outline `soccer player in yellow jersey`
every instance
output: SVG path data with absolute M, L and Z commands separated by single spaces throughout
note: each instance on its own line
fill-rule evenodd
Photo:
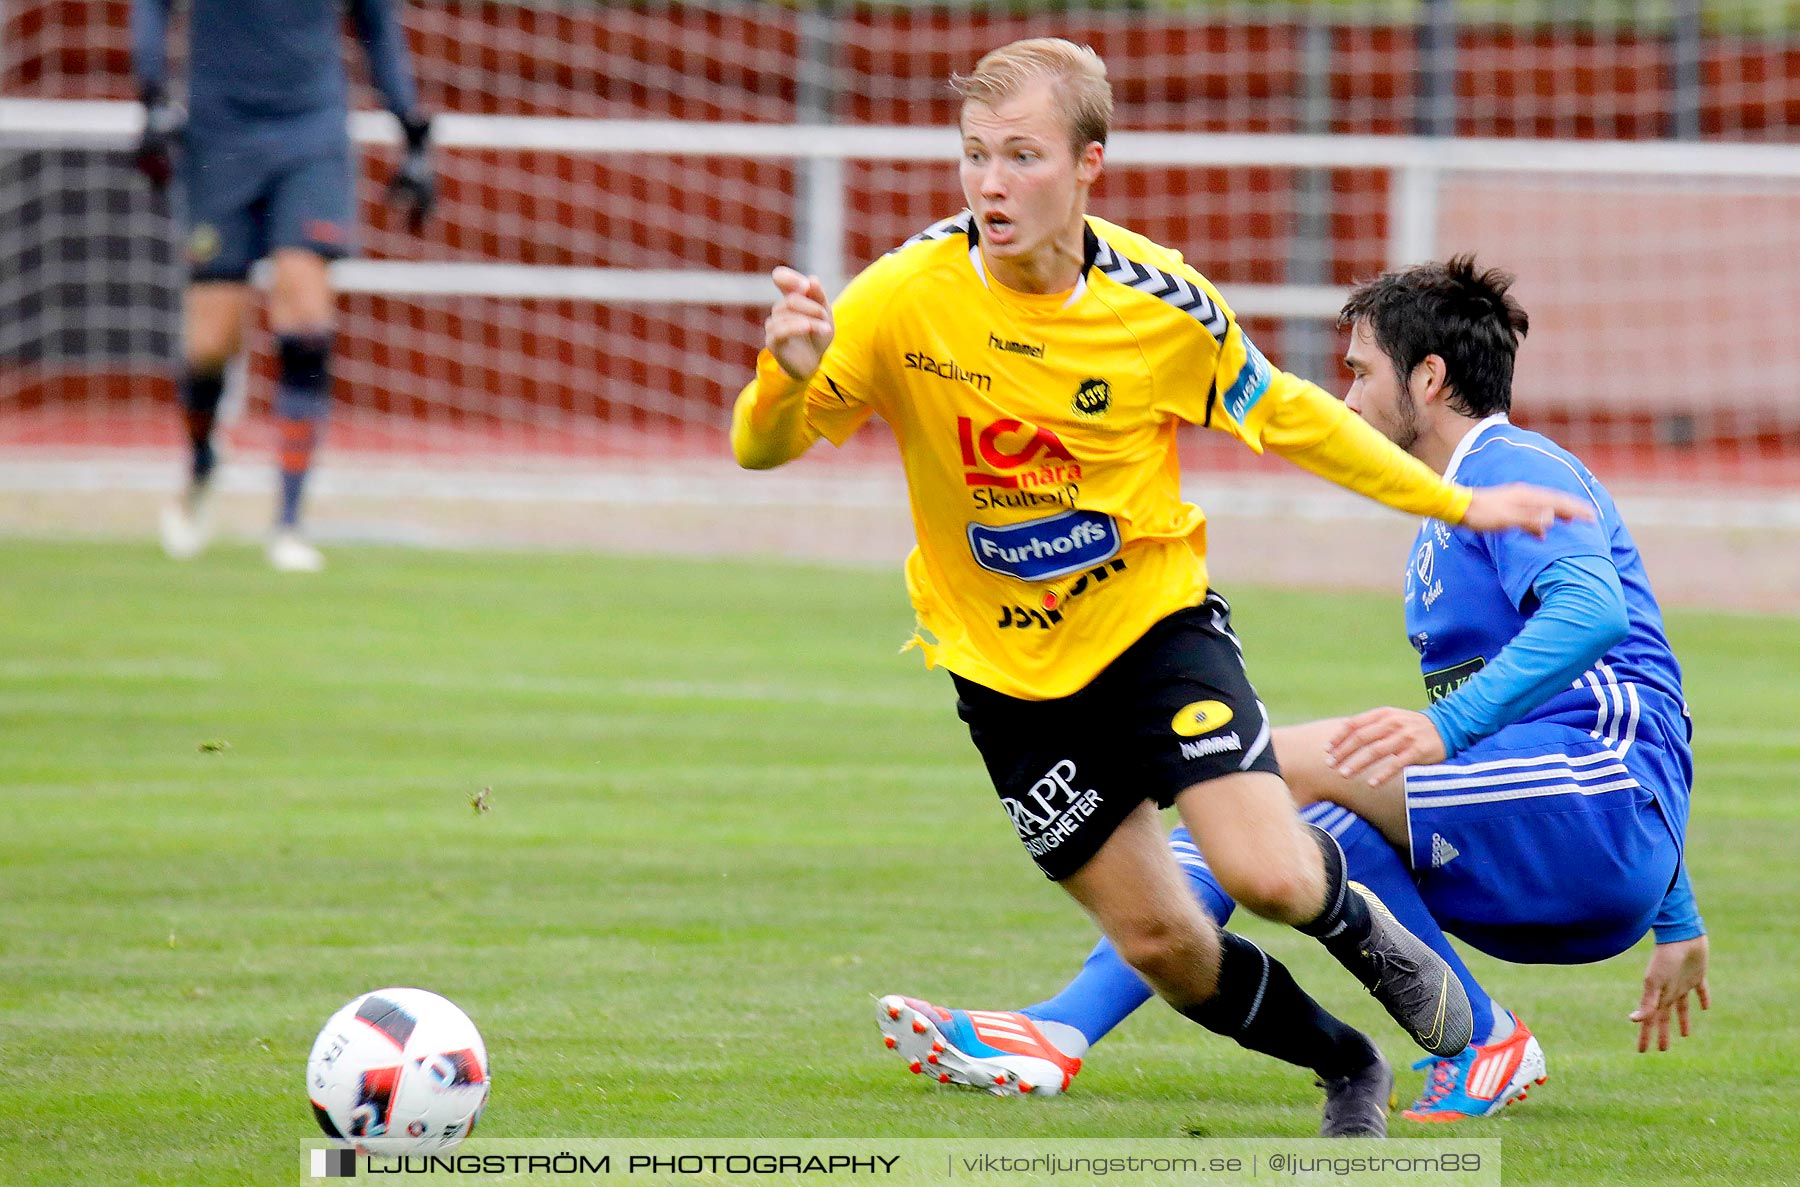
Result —
M 1128 963 L 1180 1013 L 1244 1046 L 1314 1070 L 1327 1090 L 1322 1135 L 1383 1136 L 1393 1073 L 1373 1042 L 1314 1003 L 1282 965 L 1245 938 L 1218 929 L 1188 893 L 1156 814 L 1173 803 L 1223 885 L 1243 906 L 1321 939 L 1427 1051 L 1450 1056 L 1469 1043 L 1469 1000 L 1442 960 L 1396 922 L 1375 896 L 1345 878 L 1342 852 L 1328 832 L 1300 823 L 1269 746 L 1270 724 L 1246 674 L 1225 601 L 1208 586 L 1203 512 L 1180 499 L 1175 430 L 1184 421 L 1221 430 L 1403 511 L 1480 529 L 1545 531 L 1557 518 L 1589 515 L 1584 501 L 1519 485 L 1472 491 L 1447 484 L 1313 385 L 1269 366 L 1213 287 L 1175 252 L 1086 214 L 1087 195 L 1102 173 L 1112 101 L 1103 63 L 1091 50 L 1050 38 L 1002 46 L 960 77 L 964 213 L 935 225 L 871 265 L 830 305 L 818 279 L 779 267 L 764 352 L 734 411 L 732 446 L 742 466 L 767 469 L 798 457 L 822 435 L 839 444 L 873 414 L 889 422 L 900 445 L 918 541 L 905 569 L 928 663 L 950 669 L 959 705 L 1015 830 L 1035 861 L 1088 911 Z M 924 1006 L 893 997 L 881 1005 L 892 1016 Z

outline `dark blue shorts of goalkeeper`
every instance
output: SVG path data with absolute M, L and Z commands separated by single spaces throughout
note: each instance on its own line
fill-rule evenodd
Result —
M 186 203 L 187 257 L 192 281 L 243 281 L 256 261 L 281 248 L 303 248 L 329 260 L 351 254 L 354 249 L 354 180 L 351 147 L 341 117 L 309 115 L 217 130 L 191 124 L 185 135 L 181 172 Z

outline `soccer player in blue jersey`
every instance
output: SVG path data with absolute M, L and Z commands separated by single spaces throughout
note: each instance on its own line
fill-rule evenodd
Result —
M 434 179 L 427 148 L 429 121 L 419 106 L 403 32 L 388 0 L 193 0 L 190 18 L 190 74 L 186 115 L 170 96 L 166 48 L 171 0 L 132 0 L 132 53 L 147 117 L 136 163 L 160 191 L 178 176 L 184 200 L 190 282 L 185 303 L 184 370 L 179 387 L 191 451 L 190 480 L 182 496 L 162 512 L 162 541 L 169 555 L 186 558 L 200 553 L 210 539 L 215 426 L 228 364 L 240 352 L 251 298 L 249 275 L 256 260 L 270 258 L 269 321 L 276 340 L 280 503 L 267 555 L 283 571 L 317 571 L 324 559 L 300 531 L 301 496 L 330 402 L 334 309 L 327 264 L 353 250 L 354 170 L 347 128 L 348 100 L 341 45 L 345 8 L 368 55 L 371 76 L 403 128 L 408 151 L 389 186 L 390 196 L 405 203 L 416 234 L 434 201 Z
M 1523 481 L 1576 494 L 1596 508 L 1594 522 L 1559 522 L 1542 540 L 1517 531 L 1484 536 L 1434 520 L 1424 521 L 1406 568 L 1405 611 L 1408 636 L 1420 654 L 1429 705 L 1422 713 L 1389 707 L 1275 731 L 1278 763 L 1308 821 L 1338 837 L 1350 872 L 1443 957 L 1463 983 L 1475 1012 L 1474 1043 L 1455 1056 L 1422 1060 L 1428 1078 L 1406 1117 L 1436 1123 L 1493 1114 L 1545 1077 L 1544 1053 L 1527 1026 L 1488 995 L 1443 936 L 1446 930 L 1487 954 L 1516 963 L 1584 963 L 1620 954 L 1652 930 L 1657 940 L 1635 1011 L 1639 1051 L 1668 1048 L 1671 1011 L 1689 1034 L 1688 995 L 1708 1007 L 1707 942 L 1682 857 L 1692 778 L 1691 729 L 1678 667 L 1637 550 L 1608 492 L 1578 459 L 1551 441 L 1508 422 L 1514 356 L 1529 319 L 1508 291 L 1512 277 L 1463 257 L 1386 274 L 1354 290 L 1339 319 L 1351 331 L 1349 408 L 1449 480 L 1475 487 Z M 988 1087 L 1002 1068 L 1052 1094 L 1067 1087 L 1088 1047 L 1149 998 L 1149 991 L 1103 941 L 1075 980 L 1055 997 L 1019 1012 L 950 1010 L 895 996 L 924 1028 L 886 1027 L 889 1045 L 949 1081 Z M 1222 925 L 1234 907 L 1183 828 L 1170 841 L 1194 893 Z

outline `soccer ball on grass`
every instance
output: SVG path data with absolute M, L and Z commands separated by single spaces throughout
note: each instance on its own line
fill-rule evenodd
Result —
M 387 988 L 357 996 L 332 1016 L 316 1038 L 307 1063 L 307 1087 L 315 1116 L 327 1136 L 369 1154 L 381 1156 L 447 1152 L 472 1132 L 486 1101 L 490 1084 L 485 1046 L 474 1024 L 457 1006 L 437 994 L 414 988 Z

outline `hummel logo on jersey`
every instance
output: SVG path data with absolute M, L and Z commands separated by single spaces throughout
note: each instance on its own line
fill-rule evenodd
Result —
M 1018 354 L 1040 359 L 1044 357 L 1046 350 L 1045 345 L 1000 338 L 990 331 L 988 345 L 990 349 L 1008 353 Z
M 1431 847 L 1431 868 L 1440 868 L 1447 865 L 1461 854 L 1455 847 L 1440 834 L 1433 832 Z
M 1241 737 L 1236 730 L 1228 734 L 1181 742 L 1179 746 L 1181 757 L 1185 759 L 1193 759 L 1207 757 L 1221 753 L 1242 751 Z
M 1143 292 L 1187 313 L 1206 327 L 1216 340 L 1223 345 L 1230 327 L 1230 322 L 1224 311 L 1210 297 L 1203 287 L 1161 270 L 1123 257 L 1108 242 L 1101 240 L 1094 264 L 1101 272 L 1120 284 Z

